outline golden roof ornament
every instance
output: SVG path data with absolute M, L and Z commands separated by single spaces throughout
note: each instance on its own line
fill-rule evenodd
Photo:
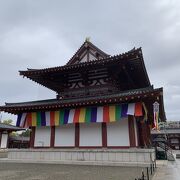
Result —
M 90 37 L 86 37 L 85 42 L 90 42 Z

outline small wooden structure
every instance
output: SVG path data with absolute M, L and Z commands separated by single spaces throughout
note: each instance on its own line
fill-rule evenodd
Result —
M 11 125 L 7 125 L 7 124 L 0 123 L 0 148 L 8 148 L 9 140 L 9 134 L 14 131 L 20 131 L 25 129 L 21 128 Z

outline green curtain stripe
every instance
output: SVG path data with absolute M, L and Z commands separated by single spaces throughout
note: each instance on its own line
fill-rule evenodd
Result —
M 86 109 L 85 117 L 85 121 L 86 123 L 90 123 L 91 121 L 91 109 L 92 108 L 88 107 Z
M 122 120 L 121 119 L 121 105 L 116 105 L 115 108 L 115 117 L 116 121 Z
M 37 120 L 37 126 L 41 126 L 41 112 L 37 112 L 36 114 Z
M 63 109 L 58 112 L 60 113 L 59 115 L 60 121 L 59 119 L 59 124 L 62 125 L 64 124 L 64 110 Z

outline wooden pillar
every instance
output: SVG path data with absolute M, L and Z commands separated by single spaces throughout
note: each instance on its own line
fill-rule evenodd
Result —
M 75 123 L 75 147 L 78 148 L 79 147 L 80 133 L 80 128 L 79 123 Z
M 129 137 L 130 147 L 136 147 L 136 141 L 135 134 L 134 121 L 134 117 L 132 116 L 128 116 L 128 120 L 129 132 Z
M 141 147 L 145 147 L 149 146 L 151 142 L 150 138 L 151 136 L 150 132 L 150 128 L 148 124 L 146 122 L 142 121 L 141 121 L 139 122 L 138 123 L 139 138 L 140 145 Z
M 138 123 L 138 137 L 139 145 L 140 147 L 144 147 L 144 135 L 142 123 L 139 121 L 138 121 L 137 125 Z
M 53 148 L 54 147 L 55 137 L 55 126 L 51 126 L 51 134 L 50 143 L 50 147 Z
M 91 61 L 90 60 L 90 52 L 88 47 L 87 52 L 87 62 Z
M 102 123 L 102 147 L 105 147 L 103 148 L 107 147 L 107 124 L 106 123 Z
M 142 125 L 143 137 L 144 141 L 144 145 L 146 148 L 149 144 L 149 140 L 148 136 L 149 132 L 148 126 L 146 122 L 142 122 L 141 125 Z
M 138 118 L 134 117 L 135 122 L 136 126 L 136 133 L 137 137 L 136 142 L 136 146 L 138 146 L 139 148 L 140 144 L 139 134 L 140 132 L 139 133 L 138 122 Z
M 151 130 L 149 125 L 146 121 L 145 125 L 146 123 L 146 127 L 147 131 L 146 130 L 147 134 L 147 145 L 150 146 L 152 144 L 151 139 Z
M 0 147 L 1 149 L 1 144 L 2 132 L 0 132 Z
M 31 127 L 30 138 L 30 148 L 34 148 L 35 134 L 35 127 Z

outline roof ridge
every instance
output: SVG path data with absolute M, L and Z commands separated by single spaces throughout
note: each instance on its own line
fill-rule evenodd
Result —
M 99 48 L 89 41 L 85 40 L 84 42 L 74 54 L 66 64 L 67 65 L 68 65 L 72 62 L 75 57 L 86 44 L 88 44 L 93 47 L 98 51 L 105 55 L 105 56 L 109 56 L 109 55 L 100 49 Z

